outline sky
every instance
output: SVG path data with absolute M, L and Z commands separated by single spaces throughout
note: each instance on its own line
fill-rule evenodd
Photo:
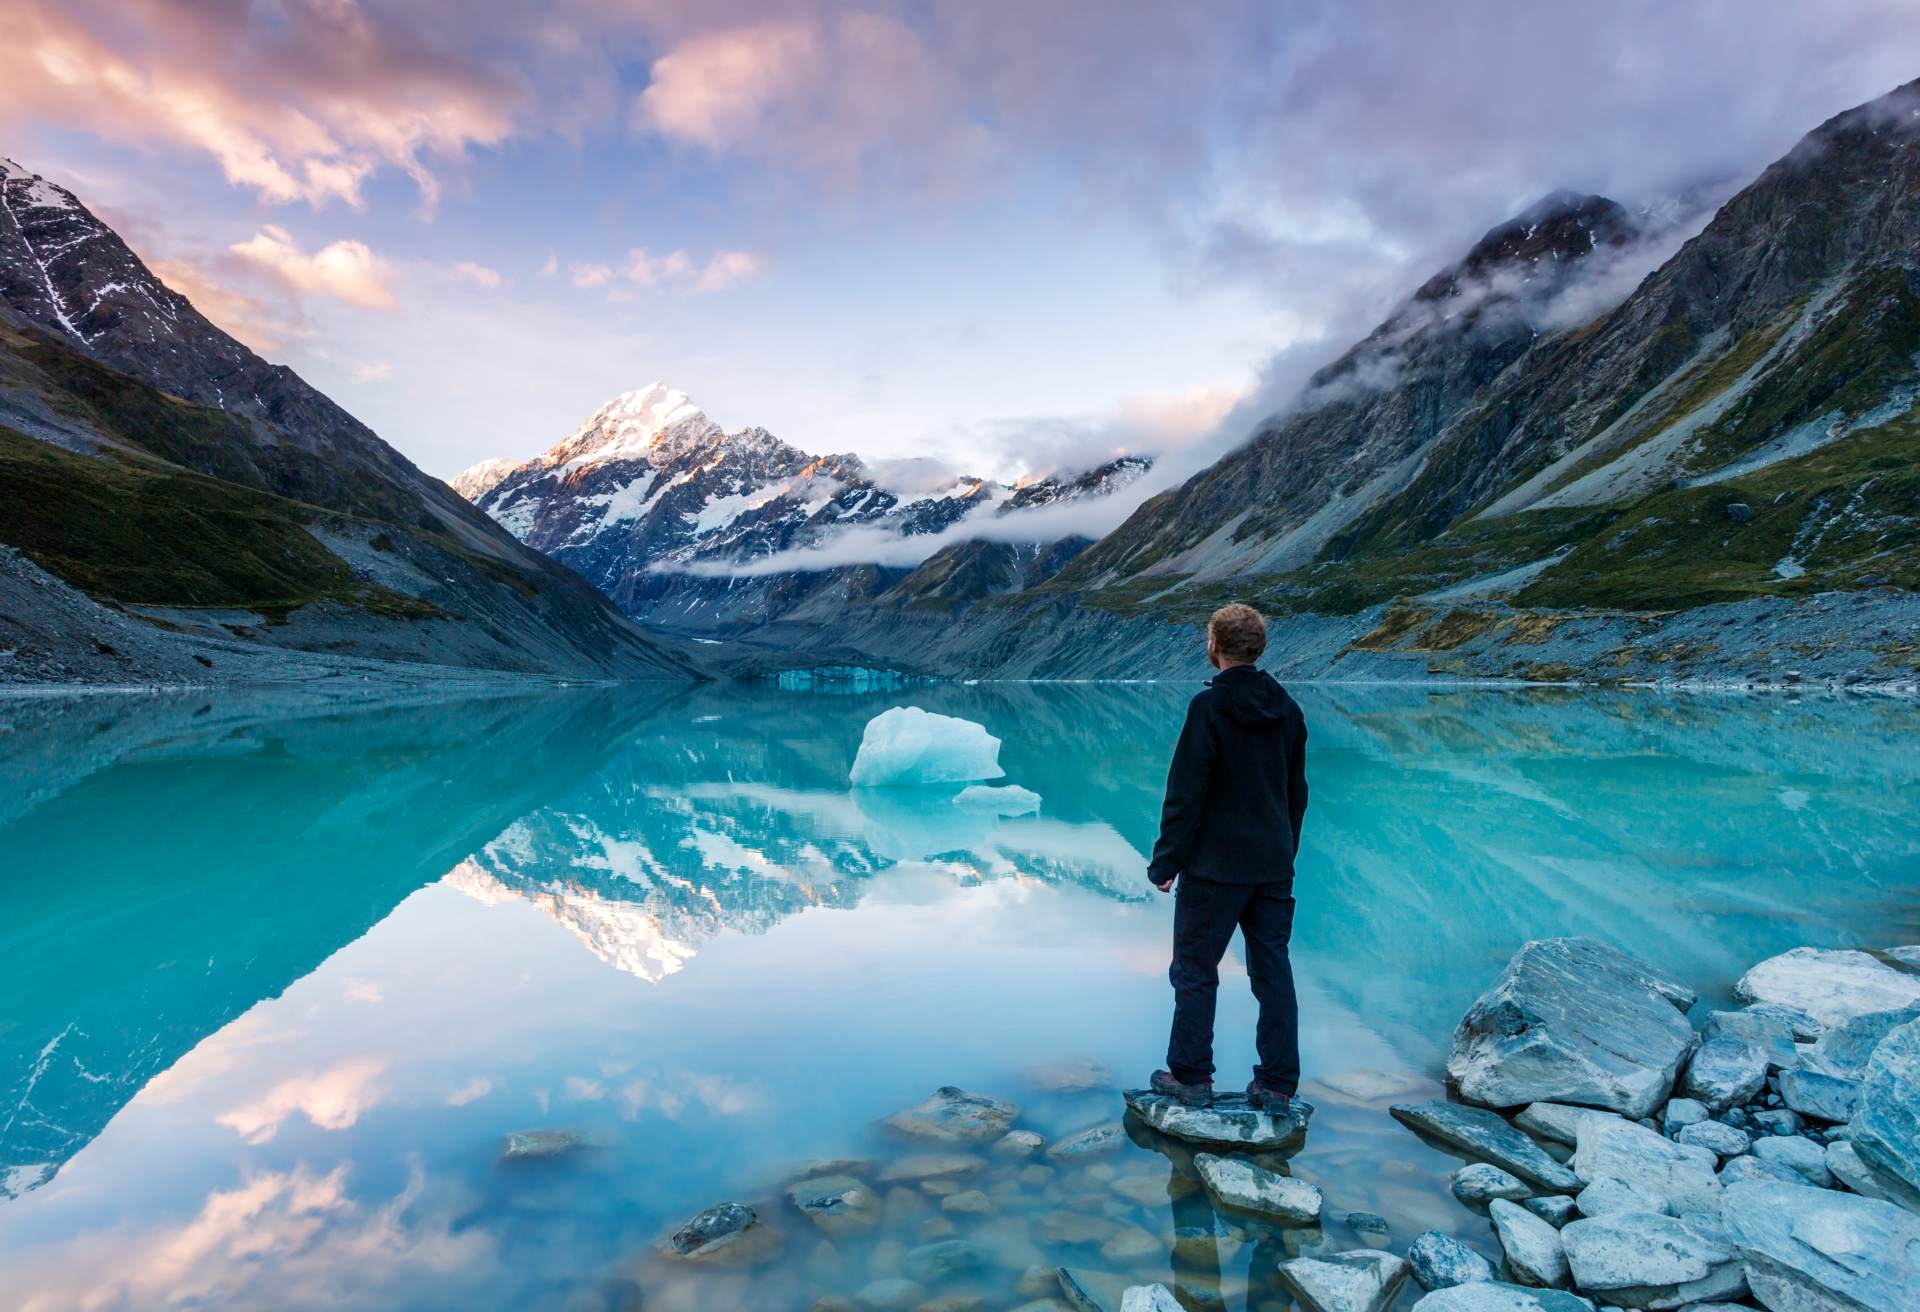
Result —
M 1609 5 L 1231 0 L 1182 5 L 1121 0 L 537 0 L 2 0 L 10 48 L 0 92 L 0 152 L 71 188 L 209 316 L 271 359 L 290 364 L 433 474 L 546 449 L 617 392 L 665 380 L 730 429 L 756 424 L 809 451 L 926 457 L 1002 479 L 1085 465 L 1122 451 L 1205 452 L 1233 439 L 1482 232 L 1555 187 L 1604 193 L 1634 207 L 1684 193 L 1727 194 L 1823 119 L 1920 75 L 1920 7 L 1907 0 L 1623 0 Z

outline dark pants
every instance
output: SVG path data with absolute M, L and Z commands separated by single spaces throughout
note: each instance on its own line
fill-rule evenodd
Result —
M 1259 1005 L 1256 1041 L 1259 1063 L 1253 1074 L 1260 1085 L 1289 1094 L 1297 1092 L 1299 1073 L 1297 1004 L 1288 951 L 1295 906 L 1290 883 L 1228 884 L 1182 876 L 1176 884 L 1173 961 L 1169 975 L 1176 996 L 1167 1060 L 1170 1073 L 1183 1083 L 1209 1082 L 1213 1074 L 1213 1035 L 1219 964 L 1237 927 L 1242 931 L 1251 986 Z

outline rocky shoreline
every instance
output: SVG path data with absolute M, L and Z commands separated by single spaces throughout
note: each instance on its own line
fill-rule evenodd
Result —
M 1390 1115 L 1429 1144 L 1465 1161 L 1449 1180 L 1457 1204 L 1489 1223 L 1487 1250 L 1433 1227 L 1396 1253 L 1384 1218 L 1339 1210 L 1290 1164 L 1306 1147 L 1314 1108 L 1302 1100 L 1278 1115 L 1228 1095 L 1199 1110 L 1141 1090 L 1123 1093 L 1121 1117 L 1048 1142 L 1006 1099 L 949 1087 L 885 1120 L 885 1131 L 914 1150 L 891 1160 L 846 1159 L 803 1166 L 768 1200 L 719 1202 L 677 1225 L 598 1302 L 605 1308 L 799 1307 L 818 1312 L 1162 1312 L 1246 1306 L 1252 1312 L 1384 1312 L 1400 1304 L 1421 1312 L 1916 1312 L 1920 1307 L 1920 946 L 1874 952 L 1799 948 L 1754 965 L 1737 985 L 1741 1006 L 1688 1021 L 1697 996 L 1685 983 L 1592 939 L 1530 941 L 1457 1027 L 1447 1065 L 1448 1098 L 1392 1104 Z M 784 1259 L 798 1278 L 776 1290 L 754 1274 Z M 1172 1236 L 1151 1233 L 1142 1213 L 1172 1206 Z M 1251 1245 L 1245 1278 L 1224 1272 Z M 1085 1253 L 1085 1265 L 1057 1263 L 1059 1252 Z M 1081 1087 L 1102 1087 L 1097 1068 Z

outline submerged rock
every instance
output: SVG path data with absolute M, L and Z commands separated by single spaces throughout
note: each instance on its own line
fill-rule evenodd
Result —
M 1511 1271 L 1522 1284 L 1563 1289 L 1569 1282 L 1569 1270 L 1559 1231 L 1540 1218 L 1507 1200 L 1497 1199 L 1490 1204 L 1489 1213 Z
M 1646 1117 L 1664 1102 L 1695 1037 L 1683 1014 L 1696 996 L 1684 984 L 1608 946 L 1584 937 L 1529 941 L 1513 958 L 1499 982 L 1473 1005 L 1456 1030 L 1447 1066 L 1449 1078 L 1465 1100 L 1493 1107 L 1513 1107 L 1541 1100 L 1607 1108 L 1633 1118 Z
M 831 1175 L 793 1183 L 786 1191 L 791 1204 L 823 1231 L 835 1235 L 872 1229 L 880 1220 L 882 1208 L 881 1198 L 864 1182 L 847 1175 Z
M 784 1245 L 780 1233 L 761 1224 L 758 1215 L 752 1207 L 736 1202 L 726 1202 L 706 1209 L 696 1214 L 662 1241 L 661 1250 L 664 1255 L 682 1261 L 729 1266 L 752 1266 L 773 1259 Z
M 1743 1264 L 1728 1238 L 1709 1225 L 1655 1213 L 1622 1213 L 1572 1222 L 1561 1233 L 1574 1285 L 1605 1303 L 1644 1309 L 1671 1309 L 1698 1302 L 1738 1297 L 1746 1292 Z
M 900 1268 L 903 1274 L 925 1285 L 935 1286 L 977 1269 L 986 1263 L 986 1254 L 974 1245 L 958 1239 L 949 1239 L 912 1248 L 902 1256 Z
M 912 1155 L 894 1160 L 881 1169 L 879 1178 L 885 1183 L 955 1178 L 974 1174 L 986 1166 L 986 1161 L 979 1156 L 963 1153 L 930 1153 Z
M 1608 1177 L 1665 1200 L 1675 1213 L 1712 1212 L 1720 1203 L 1720 1185 L 1715 1173 L 1718 1160 L 1711 1150 L 1671 1142 L 1658 1133 L 1631 1122 L 1608 1122 L 1596 1120 L 1583 1124 L 1570 1165 L 1580 1181 L 1588 1185 Z
M 1046 1156 L 1052 1160 L 1083 1158 L 1113 1151 L 1127 1142 L 1125 1131 L 1118 1123 L 1112 1123 L 1093 1127 L 1069 1136 L 1047 1149 Z
M 1409 1272 L 1408 1262 L 1393 1254 L 1372 1250 L 1357 1250 L 1324 1257 L 1301 1258 L 1279 1264 L 1277 1271 L 1284 1285 L 1306 1312 L 1383 1312 L 1392 1302 Z
M 1594 1312 L 1592 1303 L 1575 1295 L 1559 1290 L 1526 1287 L 1502 1282 L 1472 1282 L 1446 1288 L 1429 1293 L 1414 1305 L 1413 1312 Z
M 1777 1004 L 1799 1009 L 1830 1028 L 1857 1016 L 1920 1006 L 1920 975 L 1897 970 L 1865 952 L 1798 947 L 1757 964 L 1736 984 L 1736 993 L 1748 1002 Z
M 1518 1200 L 1529 1197 L 1534 1191 L 1533 1187 L 1507 1171 L 1487 1163 L 1473 1163 L 1455 1170 L 1450 1179 L 1450 1190 L 1459 1201 L 1470 1206 L 1483 1206 L 1495 1198 Z
M 1579 1182 L 1574 1172 L 1548 1155 L 1539 1145 L 1495 1114 L 1484 1109 L 1439 1101 L 1393 1106 L 1389 1112 L 1402 1123 L 1470 1157 L 1487 1161 L 1534 1185 L 1551 1192 L 1569 1192 Z
M 1724 1215 L 1730 1239 L 1744 1261 L 1753 1296 L 1774 1312 L 1820 1312 L 1859 1309 L 1911 1312 L 1920 1302 L 1920 1216 L 1888 1203 L 1812 1186 L 1757 1182 L 1735 1185 L 1727 1191 Z
M 993 1150 L 996 1154 L 1017 1158 L 1031 1157 L 1045 1147 L 1046 1141 L 1042 1135 L 1030 1130 L 1011 1130 L 994 1143 Z
M 526 1161 L 557 1158 L 599 1146 L 599 1141 L 587 1132 L 575 1129 L 536 1129 L 512 1132 L 505 1136 L 500 1157 L 506 1161 Z
M 1059 1267 L 1056 1274 L 1061 1299 L 1076 1312 L 1111 1312 L 1124 1297 L 1126 1282 L 1119 1277 L 1100 1272 L 1092 1272 L 1075 1268 Z
M 1320 1189 L 1309 1182 L 1267 1170 L 1243 1159 L 1200 1153 L 1193 1158 L 1194 1167 L 1209 1191 L 1221 1205 L 1288 1224 L 1307 1224 L 1318 1221 L 1324 1201 Z
M 1113 1087 L 1115 1080 L 1112 1070 L 1098 1061 L 1083 1057 L 1065 1059 L 1028 1066 L 1021 1073 L 1023 1079 L 1035 1088 L 1052 1093 L 1072 1093 Z
M 1123 1094 L 1126 1105 L 1142 1122 L 1164 1135 L 1202 1146 L 1277 1151 L 1295 1150 L 1303 1143 L 1314 1108 L 1296 1097 L 1283 1112 L 1254 1109 L 1243 1095 L 1222 1095 L 1210 1107 L 1190 1107 L 1174 1099 L 1145 1090 L 1132 1090 Z
M 1890 1193 L 1904 1204 L 1920 1211 L 1920 1021 L 1913 1021 L 1892 1030 L 1875 1049 L 1867 1065 L 1861 1089 L 1860 1107 L 1851 1124 L 1851 1137 L 1857 1153 L 1882 1190 Z
M 1123 1292 L 1119 1312 L 1185 1312 L 1183 1306 L 1165 1286 L 1157 1284 L 1129 1287 Z
M 1496 1270 L 1489 1260 L 1458 1239 L 1438 1231 L 1429 1231 L 1416 1238 L 1406 1255 L 1414 1278 L 1425 1290 L 1432 1291 L 1469 1283 L 1494 1281 Z
M 1019 1108 L 1011 1102 L 945 1085 L 925 1101 L 888 1117 L 885 1123 L 894 1130 L 911 1136 L 953 1142 L 985 1142 L 1003 1137 L 1019 1114 Z
M 1769 1060 L 1763 1049 L 1731 1035 L 1723 1034 L 1703 1042 L 1688 1064 L 1682 1084 L 1683 1092 L 1717 1113 L 1750 1102 L 1765 1087 Z

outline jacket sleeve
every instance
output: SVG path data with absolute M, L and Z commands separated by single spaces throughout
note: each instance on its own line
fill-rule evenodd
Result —
M 1205 811 L 1207 789 L 1217 751 L 1217 742 L 1212 717 L 1200 696 L 1191 702 L 1169 769 L 1159 835 L 1148 868 L 1149 878 L 1158 885 L 1181 873 L 1193 852 Z
M 1308 806 L 1309 788 L 1306 767 L 1307 730 L 1303 717 L 1299 725 L 1298 732 L 1290 746 L 1288 768 L 1288 798 L 1295 856 L 1299 852 L 1304 816 Z

